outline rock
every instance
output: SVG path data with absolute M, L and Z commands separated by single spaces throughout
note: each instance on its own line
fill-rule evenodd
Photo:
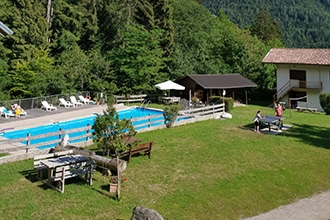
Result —
M 132 217 L 131 215 L 131 220 L 164 220 L 163 218 L 157 211 L 140 206 L 136 206 L 133 210 Z

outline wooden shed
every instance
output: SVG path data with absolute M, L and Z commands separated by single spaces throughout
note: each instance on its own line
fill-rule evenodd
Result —
M 232 97 L 235 101 L 235 93 L 240 92 L 244 92 L 244 100 L 241 101 L 248 105 L 248 96 L 247 89 L 252 88 L 257 86 L 255 83 L 237 73 L 232 74 L 191 74 L 187 75 L 180 79 L 175 81 L 179 84 L 185 86 L 185 90 L 181 92 L 181 97 L 188 99 L 194 97 L 198 98 L 201 102 L 208 102 L 210 96 L 214 95 L 221 96 L 225 90 L 226 97 Z

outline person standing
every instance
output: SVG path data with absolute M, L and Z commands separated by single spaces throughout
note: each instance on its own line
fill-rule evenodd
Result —
M 260 131 L 260 127 L 262 116 L 261 117 L 261 112 L 262 111 L 258 110 L 254 118 L 254 131 L 259 133 Z
M 282 105 L 278 103 L 275 108 L 275 116 L 280 117 L 278 120 L 278 130 L 282 130 L 283 125 L 282 116 L 284 108 Z

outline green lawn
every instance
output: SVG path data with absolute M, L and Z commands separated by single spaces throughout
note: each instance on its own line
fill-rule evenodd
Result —
M 284 112 L 285 124 L 291 124 L 292 128 L 280 135 L 268 135 L 251 132 L 252 119 L 259 108 L 263 115 L 274 115 L 273 109 L 252 105 L 234 108 L 232 112 L 233 118 L 225 120 L 210 120 L 167 129 L 157 130 L 136 135 L 146 141 L 155 141 L 150 160 L 145 156 L 133 157 L 124 175 L 127 179 L 122 190 L 122 201 L 116 201 L 107 193 L 108 178 L 96 171 L 93 186 L 89 187 L 82 182 L 66 183 L 64 195 L 53 190 L 36 180 L 32 172 L 33 164 L 32 160 L 0 165 L 0 219 L 130 219 L 134 206 L 144 206 L 156 210 L 166 219 L 238 219 L 255 215 L 295 201 L 330 189 L 330 134 L 330 117 L 322 113 L 300 113 L 288 110 Z

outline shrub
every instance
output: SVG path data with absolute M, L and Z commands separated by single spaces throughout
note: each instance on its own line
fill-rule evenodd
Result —
M 324 93 L 320 94 L 319 98 L 320 104 L 322 108 L 326 114 L 326 115 L 330 115 L 330 94 L 327 94 Z
M 225 111 L 229 113 L 230 113 L 233 108 L 234 104 L 234 100 L 230 97 L 224 97 L 224 98 L 221 96 L 210 96 L 210 98 L 209 103 L 214 104 L 220 104 L 224 102 L 225 104 Z
M 179 107 L 181 106 L 177 105 L 169 105 L 171 106 L 166 106 L 164 109 L 163 116 L 164 114 L 164 120 L 167 128 L 173 127 L 172 126 L 177 116 L 179 111 Z

